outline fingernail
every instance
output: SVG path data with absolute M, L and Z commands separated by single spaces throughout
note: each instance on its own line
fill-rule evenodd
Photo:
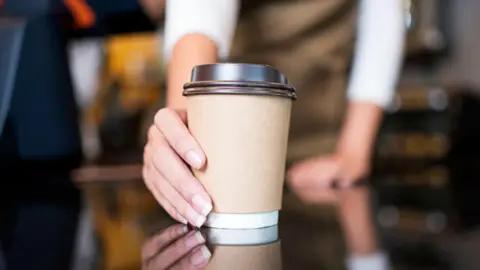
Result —
M 196 219 L 195 225 L 197 228 L 201 228 L 201 226 L 205 223 L 206 219 L 205 217 L 201 216 L 198 219 L 197 217 L 197 221 Z
M 205 216 L 207 216 L 211 211 L 213 207 L 211 203 L 208 202 L 199 195 L 195 195 L 192 199 L 193 204 L 197 207 L 196 208 L 200 210 L 202 215 Z
M 190 249 L 200 244 L 206 243 L 205 242 L 205 240 L 201 233 L 198 231 L 191 235 L 186 238 L 185 243 L 186 247 Z
M 179 214 L 177 214 L 178 220 L 185 225 L 189 224 L 188 223 L 187 219 L 182 216 Z
M 193 225 L 199 228 L 201 227 L 206 220 L 207 219 L 203 216 L 197 213 L 192 207 L 188 207 L 187 213 L 187 217 L 188 219 L 192 224 Z
M 194 151 L 192 150 L 188 152 L 187 151 L 186 158 L 189 164 L 193 167 L 197 169 L 201 168 L 203 161 L 202 157 L 197 153 Z
M 207 247 L 204 245 L 196 251 L 194 253 L 190 258 L 190 262 L 194 265 L 196 266 L 200 266 L 206 264 L 209 260 L 211 258 L 211 254 Z

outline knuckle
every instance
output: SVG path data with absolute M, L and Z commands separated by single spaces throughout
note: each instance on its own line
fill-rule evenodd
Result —
M 149 141 L 153 140 L 155 136 L 156 130 L 156 129 L 155 125 L 151 125 L 148 130 L 148 137 L 147 135 L 148 141 Z
M 150 126 L 149 130 L 148 131 L 148 139 L 146 145 L 156 145 L 163 142 L 164 141 L 164 137 L 160 131 L 156 126 Z
M 154 122 L 157 127 L 161 127 L 165 125 L 166 121 L 168 118 L 173 116 L 174 114 L 173 110 L 169 108 L 161 108 L 156 114 L 154 118 Z

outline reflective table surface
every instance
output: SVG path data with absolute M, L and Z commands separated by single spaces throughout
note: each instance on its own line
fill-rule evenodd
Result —
M 136 173 L 131 174 L 115 168 L 109 174 L 115 174 L 115 181 L 101 173 L 95 172 L 96 182 L 83 181 L 82 185 L 92 210 L 101 250 L 102 269 L 308 269 L 348 269 L 347 262 L 353 253 L 362 256 L 382 252 L 387 256 L 390 269 L 468 270 L 480 269 L 480 226 L 480 217 L 475 199 L 480 197 L 480 190 L 477 182 L 480 171 L 476 166 L 466 166 L 464 161 L 458 166 L 449 167 L 445 181 L 437 181 L 430 187 L 420 183 L 442 178 L 438 165 L 404 175 L 402 179 L 414 179 L 411 184 L 399 184 L 390 176 L 380 176 L 370 180 L 371 186 L 356 187 L 348 190 L 336 191 L 337 201 L 326 203 L 314 197 L 302 201 L 293 193 L 286 189 L 278 226 L 254 230 L 224 230 L 204 228 L 199 230 L 172 222 L 145 188 L 141 179 L 134 180 Z M 442 186 L 440 182 L 451 183 Z

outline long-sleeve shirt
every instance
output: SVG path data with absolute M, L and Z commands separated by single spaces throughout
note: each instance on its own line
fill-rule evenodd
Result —
M 353 66 L 348 85 L 348 98 L 353 101 L 359 101 L 370 102 L 381 107 L 388 106 L 393 96 L 402 61 L 405 34 L 404 11 L 401 0 L 360 0 L 358 26 Z M 177 41 L 187 34 L 203 34 L 215 42 L 218 48 L 218 55 L 220 59 L 227 59 L 235 32 L 239 10 L 239 0 L 168 0 L 166 7 L 166 22 L 164 50 L 164 60 L 168 61 L 171 52 Z

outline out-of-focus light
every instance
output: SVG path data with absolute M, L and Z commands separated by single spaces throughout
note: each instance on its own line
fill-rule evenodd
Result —
M 380 225 L 385 228 L 390 228 L 395 226 L 399 221 L 400 216 L 399 212 L 396 207 L 392 206 L 387 206 L 380 209 L 377 215 L 377 219 Z
M 435 233 L 439 233 L 443 231 L 446 227 L 447 223 L 447 220 L 446 215 L 440 212 L 435 212 L 427 215 L 425 219 L 426 226 L 430 232 Z
M 430 108 L 435 109 L 433 110 L 441 111 L 445 110 L 448 106 L 449 102 L 447 94 L 441 89 L 434 89 L 431 91 L 429 91 L 428 96 L 428 103 Z
M 405 18 L 405 25 L 407 30 L 410 31 L 413 27 L 413 18 L 412 11 L 413 7 L 412 2 L 411 0 L 406 0 L 402 2 L 404 2 Z

